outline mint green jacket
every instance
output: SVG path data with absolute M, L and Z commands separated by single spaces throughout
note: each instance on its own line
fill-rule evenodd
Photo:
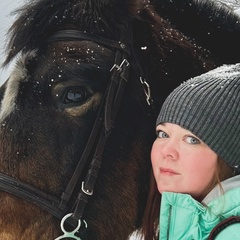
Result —
M 169 192 L 165 192 L 162 194 L 160 211 L 159 230 L 159 240 L 203 240 L 207 239 L 212 229 L 222 220 L 232 216 L 240 216 L 240 177 L 239 175 L 221 182 L 224 192 L 224 196 L 218 186 L 213 189 L 205 198 L 201 203 L 195 200 L 189 195 Z M 236 223 L 226 228 L 217 235 L 216 240 L 240 240 L 240 223 Z

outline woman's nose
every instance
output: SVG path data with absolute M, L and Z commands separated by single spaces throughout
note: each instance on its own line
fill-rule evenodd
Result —
M 170 157 L 172 159 L 177 159 L 177 158 L 179 154 L 177 149 L 177 145 L 176 141 L 172 140 L 174 139 L 169 139 L 169 140 L 164 142 L 163 144 L 162 142 L 161 151 L 164 158 Z

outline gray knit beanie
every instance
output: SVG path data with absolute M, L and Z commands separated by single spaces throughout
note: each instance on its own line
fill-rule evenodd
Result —
M 161 109 L 156 123 L 157 125 L 164 122 L 175 123 L 190 131 L 204 142 L 219 156 L 230 166 L 240 169 L 240 64 L 236 64 L 234 65 L 224 65 L 199 76 L 188 80 L 175 89 L 166 99 Z

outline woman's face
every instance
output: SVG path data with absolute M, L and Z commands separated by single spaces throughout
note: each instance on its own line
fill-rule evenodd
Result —
M 189 131 L 175 124 L 167 123 L 157 125 L 157 138 L 153 144 L 151 154 L 151 158 L 154 176 L 156 180 L 157 186 L 160 193 L 165 192 L 171 192 L 186 193 L 191 195 L 195 198 L 199 198 L 213 179 L 215 171 L 217 167 L 217 154 L 213 151 L 197 137 Z

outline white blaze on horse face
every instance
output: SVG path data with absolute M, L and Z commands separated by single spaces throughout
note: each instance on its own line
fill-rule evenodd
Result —
M 15 110 L 16 100 L 18 94 L 19 88 L 20 83 L 23 81 L 27 81 L 27 75 L 28 73 L 26 67 L 26 60 L 29 60 L 30 57 L 31 59 L 36 56 L 36 51 L 31 51 L 23 56 L 17 61 L 14 69 L 9 78 L 7 82 L 6 89 L 1 103 L 0 120 L 1 121 L 2 121 Z

